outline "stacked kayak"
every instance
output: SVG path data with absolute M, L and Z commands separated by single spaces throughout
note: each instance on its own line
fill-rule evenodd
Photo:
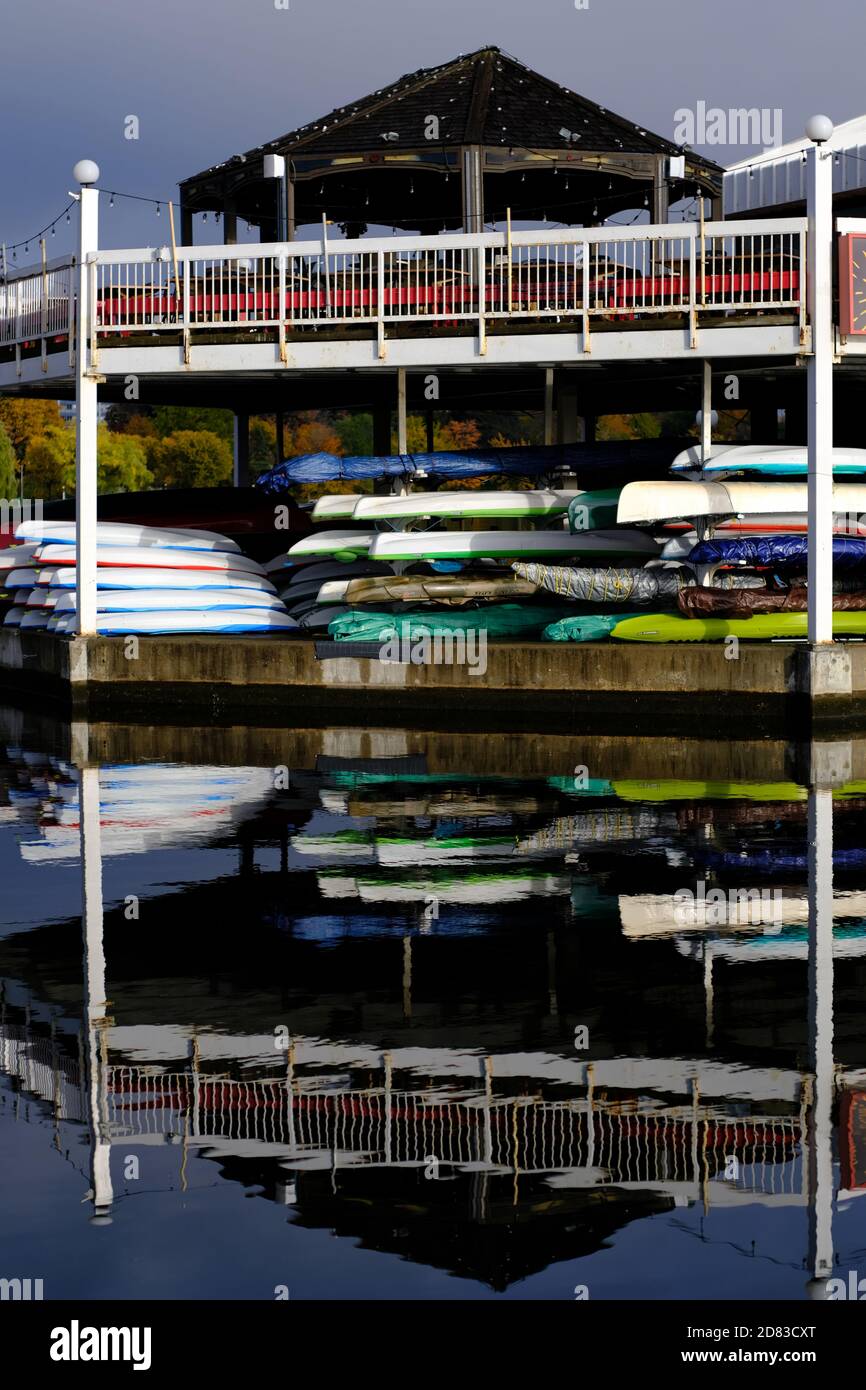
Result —
M 100 523 L 97 528 L 97 631 L 104 635 L 142 635 L 180 633 L 266 633 L 292 631 L 297 627 L 260 564 L 244 555 L 235 541 L 212 532 L 144 527 L 136 524 Z M 29 521 L 18 526 L 15 539 L 21 543 L 1 553 L 5 563 L 14 557 L 15 567 L 5 571 L 5 590 L 12 593 L 13 604 L 4 617 L 4 626 L 45 630 L 65 636 L 75 632 L 77 623 L 76 583 L 77 563 L 74 522 Z

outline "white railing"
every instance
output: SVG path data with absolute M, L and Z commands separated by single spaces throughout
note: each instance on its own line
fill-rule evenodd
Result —
M 323 240 L 291 243 L 101 251 L 90 257 L 90 290 L 96 339 L 183 332 L 186 342 L 196 330 L 275 333 L 283 344 L 285 336 L 323 327 L 372 326 L 382 342 L 388 331 L 410 323 L 453 325 L 474 321 L 483 335 L 487 323 L 506 320 L 576 322 L 588 333 L 592 319 L 606 319 L 623 325 L 652 316 L 686 316 L 694 325 L 702 314 L 728 319 L 770 311 L 796 314 L 805 327 L 805 219 L 775 219 L 764 221 L 519 232 L 328 242 Z M 19 275 L 0 286 L 0 347 L 50 339 L 69 330 L 70 262 L 56 268 Z

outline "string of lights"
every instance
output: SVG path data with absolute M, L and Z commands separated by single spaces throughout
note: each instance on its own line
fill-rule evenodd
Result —
M 11 255 L 13 261 L 17 260 L 17 251 L 22 250 L 28 254 L 31 243 L 37 246 L 45 235 L 56 235 L 56 228 L 65 219 L 67 223 L 71 222 L 70 212 L 75 205 L 75 200 L 71 200 L 58 215 L 37 232 L 15 243 L 4 244 L 3 249 L 7 255 Z

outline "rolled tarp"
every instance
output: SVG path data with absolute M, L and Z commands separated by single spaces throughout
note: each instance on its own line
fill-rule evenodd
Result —
M 287 460 L 255 479 L 255 489 L 268 495 L 282 495 L 296 484 L 393 478 L 426 478 L 459 479 L 488 476 L 535 476 L 563 470 L 584 475 L 610 475 L 610 482 L 632 478 L 652 478 L 670 465 L 671 459 L 687 441 L 655 440 L 593 442 L 546 446 L 519 446 L 503 449 L 477 449 L 383 456 L 338 456 L 324 451 Z
M 803 534 L 759 537 L 717 538 L 700 542 L 690 551 L 689 564 L 705 566 L 740 564 L 755 567 L 805 572 L 808 558 L 808 536 Z M 833 569 L 850 570 L 866 565 L 866 540 L 845 536 L 834 536 L 833 541 Z
M 606 568 L 551 566 L 535 563 L 513 562 L 512 568 L 519 577 L 570 601 L 590 603 L 639 604 L 652 603 L 661 598 L 675 598 L 683 588 L 696 584 L 691 568 Z M 725 576 L 725 583 L 737 581 L 729 587 L 744 585 L 763 588 L 764 582 L 759 576 Z
M 398 641 L 410 644 L 428 637 L 432 638 L 484 632 L 488 638 L 540 640 L 545 628 L 563 616 L 563 608 L 528 604 L 501 604 L 461 612 L 409 613 L 405 615 L 379 611 L 352 611 L 329 623 L 329 634 L 335 641 L 376 642 Z
M 786 591 L 732 591 L 711 587 L 693 587 L 680 592 L 677 599 L 680 612 L 687 617 L 704 617 L 745 618 L 757 614 L 788 612 L 806 612 L 808 607 L 808 590 L 804 587 L 796 587 Z M 833 611 L 866 611 L 866 589 L 854 592 L 833 594 Z

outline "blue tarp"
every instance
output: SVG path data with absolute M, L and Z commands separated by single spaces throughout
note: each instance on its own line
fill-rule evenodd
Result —
M 258 478 L 254 486 L 268 495 L 282 495 L 294 484 L 377 479 L 392 477 L 411 479 L 427 478 L 456 480 L 484 476 L 533 476 L 561 469 L 586 471 L 601 470 L 651 477 L 669 464 L 679 441 L 660 440 L 586 443 L 551 446 L 525 446 L 503 449 L 448 451 L 387 456 L 339 456 L 324 452 L 300 456 L 282 463 Z
M 689 555 L 689 562 L 698 565 L 731 564 L 736 563 L 781 569 L 805 570 L 808 556 L 808 539 L 806 535 L 783 535 L 767 537 L 718 538 L 697 543 Z M 833 563 L 836 570 L 850 570 L 866 564 L 866 541 L 854 537 L 838 536 L 833 539 Z

